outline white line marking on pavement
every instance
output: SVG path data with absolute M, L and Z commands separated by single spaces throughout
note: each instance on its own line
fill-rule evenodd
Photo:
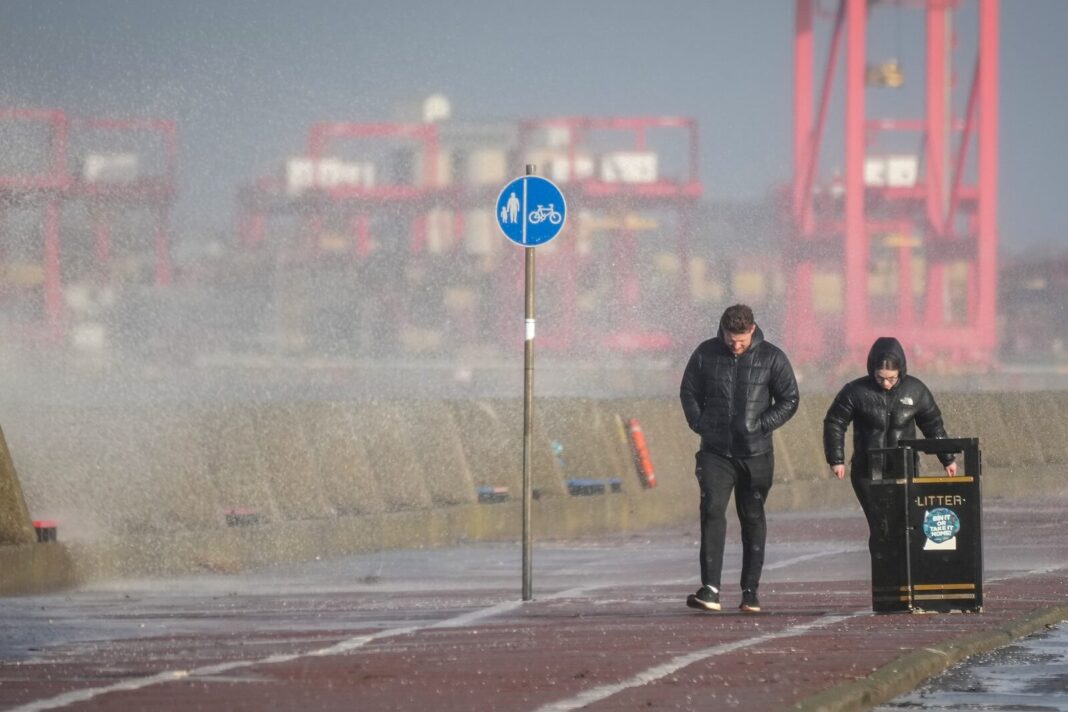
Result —
M 508 601 L 431 623 L 395 628 L 348 638 L 328 647 L 301 653 L 270 656 L 262 659 L 235 661 L 187 670 L 168 671 L 145 677 L 120 681 L 110 685 L 73 691 L 13 708 L 8 712 L 34 712 L 58 708 L 79 702 L 87 701 L 111 692 L 131 691 L 188 678 L 207 677 L 243 668 L 284 663 L 307 657 L 321 657 L 348 653 L 376 640 L 404 635 L 426 629 L 458 627 L 514 610 L 525 604 L 521 601 Z M 854 550 L 847 547 L 799 556 L 766 565 L 765 570 L 782 568 L 816 558 L 835 555 Z M 592 585 L 564 590 L 536 599 L 541 601 L 584 596 L 590 592 L 608 586 Z M 663 582 L 671 585 L 681 584 L 691 579 Z
M 1028 577 L 1050 573 L 1054 573 L 1068 568 L 1068 564 L 1060 564 L 1052 566 L 1024 571 L 1019 571 L 1008 573 L 1002 576 L 996 577 L 989 577 L 985 578 L 985 583 L 1000 582 L 1022 577 Z
M 827 550 L 799 556 L 765 565 L 763 570 L 772 570 L 784 568 L 810 560 L 847 553 L 863 552 L 867 552 L 867 547 L 843 547 L 831 550 Z
M 523 605 L 523 601 L 507 601 L 489 607 L 468 612 L 436 622 L 390 629 L 374 633 L 351 637 L 328 647 L 301 653 L 275 655 L 255 660 L 235 661 L 192 669 L 167 671 L 146 677 L 121 681 L 110 685 L 73 691 L 13 708 L 8 712 L 33 712 L 58 708 L 92 699 L 113 692 L 138 690 L 143 688 L 189 678 L 208 677 L 243 668 L 284 663 L 307 657 L 319 657 L 343 654 L 362 647 L 375 640 L 400 636 L 426 629 L 457 627 L 517 609 Z M 545 596 L 542 600 L 581 596 L 600 587 L 588 586 L 569 589 Z
M 576 709 L 597 702 L 627 689 L 655 682 L 679 670 L 706 659 L 776 639 L 796 636 L 815 628 L 826 627 L 850 618 L 865 615 L 872 615 L 871 611 L 859 611 L 849 614 L 838 614 L 827 616 L 777 632 L 711 647 L 678 656 L 660 665 L 649 668 L 622 682 L 595 687 L 585 691 L 569 699 L 558 701 L 538 708 L 535 712 L 563 712 Z
M 867 547 L 844 547 L 835 549 L 828 550 L 801 555 L 764 565 L 763 570 L 766 571 L 786 568 L 804 562 L 819 558 L 854 552 L 867 551 Z M 695 581 L 691 578 L 678 579 L 662 582 L 666 585 L 683 585 Z

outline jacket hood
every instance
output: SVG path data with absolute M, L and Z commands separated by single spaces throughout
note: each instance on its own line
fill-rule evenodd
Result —
M 764 335 L 758 324 L 754 331 L 751 344 L 748 350 L 751 350 L 764 341 Z M 724 330 L 720 327 L 717 333 L 717 337 L 725 346 L 726 342 Z
M 904 349 L 898 340 L 894 337 L 879 337 L 874 342 L 869 352 L 867 359 L 867 368 L 869 376 L 874 378 L 877 363 L 886 355 L 893 355 L 901 364 L 899 378 L 903 380 L 907 373 L 907 364 Z

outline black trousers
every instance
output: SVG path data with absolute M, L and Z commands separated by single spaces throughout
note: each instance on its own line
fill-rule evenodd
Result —
M 743 549 L 740 587 L 756 589 L 761 576 L 765 554 L 766 526 L 764 504 L 772 484 L 775 457 L 772 452 L 748 458 L 730 458 L 712 452 L 698 451 L 696 455 L 696 474 L 700 489 L 700 512 L 701 534 L 700 562 L 702 583 L 720 589 L 726 526 L 726 509 L 733 489 L 737 514 L 740 524 Z
M 853 489 L 868 522 L 873 535 L 878 526 L 878 515 L 872 503 L 870 462 L 868 463 L 866 455 L 862 456 L 855 454 L 849 465 L 849 475 Z M 919 458 L 919 453 L 914 453 L 913 471 L 917 476 L 921 474 L 921 462 Z
M 850 479 L 853 489 L 867 521 L 869 528 L 868 548 L 871 554 L 875 553 L 874 543 L 877 525 L 874 519 L 874 512 L 871 500 L 871 480 L 869 476 L 858 468 L 851 468 Z

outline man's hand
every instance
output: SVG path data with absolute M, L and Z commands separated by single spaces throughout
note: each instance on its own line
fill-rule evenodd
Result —
M 844 464 L 839 464 L 831 466 L 832 472 L 839 480 L 845 479 L 845 468 Z
M 957 468 L 957 462 L 953 462 L 945 466 L 945 470 L 948 476 L 952 477 L 957 475 L 958 466 Z

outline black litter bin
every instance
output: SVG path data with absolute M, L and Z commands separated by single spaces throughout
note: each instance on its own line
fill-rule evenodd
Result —
M 957 610 L 979 612 L 982 608 L 982 588 L 981 457 L 977 438 L 946 438 L 939 439 L 902 440 L 897 448 L 872 450 L 870 454 L 872 525 L 871 555 L 873 608 L 876 612 Z M 918 475 L 918 454 L 963 453 L 963 468 L 956 477 Z

